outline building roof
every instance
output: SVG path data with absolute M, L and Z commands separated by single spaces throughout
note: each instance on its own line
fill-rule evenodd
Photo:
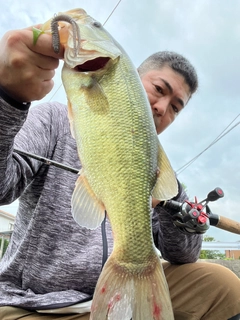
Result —
M 0 210 L 0 217 L 3 217 L 13 221 L 15 220 L 15 216 L 9 213 L 2 210 Z

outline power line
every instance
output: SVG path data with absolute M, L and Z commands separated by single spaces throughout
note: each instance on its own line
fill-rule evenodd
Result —
M 227 134 L 231 131 L 238 125 L 240 124 L 240 121 L 238 122 L 234 125 L 228 130 L 227 130 L 230 126 L 240 115 L 239 113 L 224 130 L 212 141 L 212 143 L 201 152 L 189 161 L 184 165 L 177 170 L 176 169 L 176 174 L 178 175 L 181 173 L 195 161 L 206 151 Z
M 230 126 L 240 115 L 239 113 L 230 123 L 216 138 L 212 143 L 212 144 L 216 141 L 217 142 L 218 141 L 220 137 L 225 135 L 226 134 L 223 135 L 223 134 Z M 237 125 L 240 123 L 238 122 L 237 124 L 232 127 L 232 129 Z
M 206 151 L 218 141 L 222 138 L 228 133 L 236 127 L 240 122 L 240 121 L 233 126 L 226 132 L 217 138 L 207 147 L 201 152 L 188 162 L 177 170 L 176 173 L 179 175 L 181 173 L 195 161 Z

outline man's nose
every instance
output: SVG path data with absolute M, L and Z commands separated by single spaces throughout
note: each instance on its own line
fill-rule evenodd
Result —
M 153 107 L 154 110 L 156 114 L 160 116 L 164 116 L 168 108 L 169 104 L 169 103 L 168 99 L 161 99 L 161 101 L 156 102 Z

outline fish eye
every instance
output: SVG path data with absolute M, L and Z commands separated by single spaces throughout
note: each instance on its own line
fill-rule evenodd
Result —
M 96 21 L 93 22 L 93 26 L 94 26 L 98 28 L 100 28 L 102 26 L 100 22 Z

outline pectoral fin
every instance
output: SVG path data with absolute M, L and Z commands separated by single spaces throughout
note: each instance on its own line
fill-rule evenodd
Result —
M 108 100 L 100 85 L 99 84 L 96 79 L 92 78 L 91 80 L 91 84 L 87 86 L 82 86 L 81 89 L 82 91 L 85 95 L 86 103 L 89 107 L 94 113 L 103 114 L 105 114 L 109 109 L 109 105 Z
M 159 171 L 157 180 L 153 190 L 152 195 L 155 199 L 163 201 L 164 200 L 170 199 L 178 194 L 178 186 L 176 177 L 174 172 L 168 159 L 166 154 L 161 145 L 159 141 L 158 152 L 158 167 Z
M 75 220 L 78 224 L 85 227 L 89 229 L 95 229 L 100 225 L 104 218 L 105 212 L 105 208 L 103 204 L 99 201 L 89 185 L 87 180 L 84 175 L 80 175 L 76 183 L 76 186 L 72 196 L 72 213 Z

